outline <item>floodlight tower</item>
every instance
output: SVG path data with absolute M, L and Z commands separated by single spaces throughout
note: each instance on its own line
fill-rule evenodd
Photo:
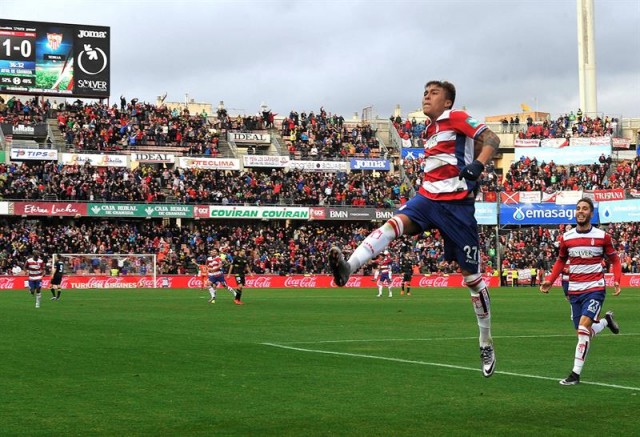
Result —
M 577 0 L 577 27 L 579 67 L 579 83 L 580 107 L 584 113 L 592 116 L 597 114 L 596 70 L 595 38 L 594 25 L 594 11 L 593 0 Z

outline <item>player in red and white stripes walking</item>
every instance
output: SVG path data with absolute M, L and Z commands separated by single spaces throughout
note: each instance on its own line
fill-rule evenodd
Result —
M 27 259 L 25 266 L 28 276 L 28 281 L 30 293 L 35 296 L 35 307 L 40 309 L 41 293 L 41 288 L 42 278 L 44 274 L 45 264 L 37 250 L 32 250 L 32 256 Z
M 605 317 L 600 320 L 599 316 L 605 299 L 605 280 L 603 260 L 608 259 L 611 263 L 614 279 L 614 296 L 620 295 L 621 263 L 609 234 L 591 224 L 595 209 L 592 199 L 582 198 L 577 203 L 575 215 L 577 226 L 562 235 L 559 240 L 559 255 L 550 275 L 541 283 L 540 290 L 546 294 L 558 276 L 562 274 L 566 264 L 569 266 L 567 296 L 571 305 L 571 314 L 578 338 L 574 359 L 574 366 L 568 377 L 558 382 L 563 385 L 574 385 L 579 383 L 582 369 L 587 356 L 591 339 L 607 327 L 615 334 L 619 334 L 619 327 L 611 311 L 606 312 Z

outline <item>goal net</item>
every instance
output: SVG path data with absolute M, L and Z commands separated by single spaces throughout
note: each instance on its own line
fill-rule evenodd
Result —
M 54 254 L 52 258 L 52 274 L 53 268 L 57 262 L 62 261 L 65 275 L 95 276 L 142 276 L 153 280 L 153 287 L 157 288 L 157 273 L 156 254 L 87 254 L 64 253 L 60 254 Z

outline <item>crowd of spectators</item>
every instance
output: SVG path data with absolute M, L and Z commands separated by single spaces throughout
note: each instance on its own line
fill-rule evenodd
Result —
M 265 108 L 261 113 L 254 115 L 237 115 L 233 117 L 229 116 L 225 108 L 220 108 L 217 112 L 217 120 L 215 123 L 216 127 L 222 130 L 230 130 L 243 132 L 269 129 L 274 128 L 274 123 L 275 115 L 269 109 Z
M 140 102 L 136 99 L 128 101 L 121 96 L 121 106 L 96 103 L 84 104 L 79 100 L 70 105 L 63 105 L 57 112 L 58 127 L 65 139 L 66 146 L 76 151 L 119 151 L 126 148 L 134 149 L 138 146 L 173 146 L 187 154 L 218 156 L 219 133 L 209 120 L 207 114 L 190 114 L 188 108 L 170 110 L 167 106 Z
M 380 144 L 371 126 L 367 124 L 350 125 L 346 123 L 343 116 L 335 115 L 330 115 L 321 107 L 316 115 L 312 110 L 308 115 L 304 112 L 291 111 L 288 117 L 283 119 L 280 134 L 285 140 L 289 156 L 293 159 L 304 159 L 319 160 L 340 158 L 344 159 L 349 157 L 360 156 L 367 158 L 380 156 Z
M 7 200 L 40 200 L 46 197 L 60 200 L 89 201 L 171 202 L 179 203 L 244 204 L 272 205 L 279 204 L 371 206 L 393 208 L 403 203 L 421 185 L 424 161 L 420 158 L 403 161 L 406 178 L 402 179 L 399 173 L 383 172 L 344 172 L 332 173 L 260 168 L 233 171 L 225 170 L 170 168 L 153 165 L 142 165 L 133 169 L 113 167 L 97 167 L 89 165 L 65 165 L 48 161 L 33 161 L 0 163 L 0 198 Z M 589 165 L 556 165 L 553 161 L 538 163 L 536 159 L 525 158 L 512 164 L 502 179 L 496 172 L 493 162 L 488 164 L 482 176 L 481 190 L 486 201 L 495 200 L 495 192 L 538 191 L 551 193 L 563 190 L 640 189 L 640 158 L 612 163 L 610 157 L 601 156 L 600 162 Z
M 158 254 L 158 273 L 176 274 L 195 273 L 196 265 L 202 263 L 213 247 L 231 256 L 240 249 L 245 249 L 251 259 L 251 270 L 256 273 L 282 274 L 328 273 L 327 253 L 332 245 L 344 246 L 347 251 L 352 250 L 378 225 L 370 222 L 350 222 L 346 223 L 324 222 L 303 222 L 286 225 L 284 221 L 263 222 L 259 221 L 248 221 L 241 225 L 236 221 L 200 221 L 184 227 L 163 224 L 157 221 L 101 221 L 81 219 L 65 224 L 57 219 L 38 221 L 16 218 L 3 220 L 0 230 L 0 275 L 12 274 L 15 266 L 24 266 L 26 259 L 34 249 L 40 250 L 49 265 L 52 254 L 59 253 L 111 254 L 115 253 Z M 456 271 L 454 267 L 442 261 L 443 249 L 437 234 L 429 234 L 423 239 L 405 239 L 394 242 L 393 248 L 399 256 L 408 250 L 412 253 L 417 265 L 421 265 L 424 271 L 431 269 L 442 272 Z M 364 273 L 370 273 L 372 266 L 364 268 Z
M 0 163 L 0 199 L 40 200 L 50 195 L 60 200 L 87 201 L 162 202 L 197 204 L 307 205 L 344 205 L 395 208 L 421 186 L 424 161 L 419 158 L 403 160 L 406 181 L 396 173 L 377 172 L 324 173 L 255 168 L 238 171 L 168 168 L 160 165 L 142 165 L 134 169 L 83 165 L 66 165 L 44 161 Z M 0 274 L 9 274 L 16 265 L 23 265 L 27 255 L 36 247 L 49 256 L 56 252 L 117 253 L 158 253 L 160 273 L 186 273 L 215 246 L 231 254 L 240 247 L 247 248 L 253 259 L 252 270 L 258 273 L 326 273 L 326 251 L 333 244 L 353 249 L 378 223 L 305 223 L 285 226 L 283 222 L 250 222 L 245 226 L 221 221 L 192 223 L 182 228 L 151 222 L 88 221 L 82 218 L 62 225 L 61 221 L 28 221 L 16 218 L 6 220 L 0 231 Z M 69 147 L 79 151 L 110 151 L 142 145 L 175 146 L 190 154 L 217 156 L 220 129 L 255 130 L 274 128 L 274 114 L 266 108 L 260 115 L 231 117 L 221 110 L 213 123 L 207 114 L 190 115 L 188 109 L 174 109 L 121 98 L 120 106 L 77 101 L 57 108 L 57 123 Z M 592 165 L 558 165 L 524 157 L 510 166 L 504 177 L 499 176 L 492 161 L 483 172 L 481 189 L 486 199 L 500 191 L 533 191 L 554 192 L 562 190 L 640 189 L 640 157 L 628 161 L 614 162 L 604 155 Z M 328 114 L 322 107 L 317 114 L 292 111 L 279 128 L 292 158 L 320 160 L 353 156 L 375 157 L 380 152 L 375 133 L 369 125 L 349 125 L 342 116 Z M 482 228 L 481 239 L 487 272 L 497 267 L 498 259 L 502 267 L 548 269 L 555 256 L 557 238 L 562 228 L 534 227 L 501 231 L 497 248 L 493 227 Z M 518 118 L 502 125 L 515 128 L 521 138 L 540 138 L 611 135 L 617 128 L 616 118 L 590 118 L 580 113 L 537 124 L 529 117 L 521 130 Z M 422 272 L 453 273 L 457 267 L 444 261 L 441 235 L 428 232 L 418 238 L 404 238 L 392 243 L 395 256 L 409 251 Z M 45 122 L 52 109 L 49 101 L 11 99 L 5 102 L 0 99 L 0 123 L 29 124 Z M 638 272 L 640 224 L 605 224 L 616 242 L 625 272 Z M 400 136 L 418 141 L 424 134 L 425 124 L 397 117 L 391 119 Z
M 591 117 L 583 113 L 579 108 L 575 114 L 572 110 L 569 114 L 563 114 L 554 120 L 548 119 L 541 122 L 535 121 L 531 115 L 527 116 L 524 125 L 521 125 L 519 116 L 511 117 L 508 120 L 506 117 L 501 120 L 501 133 L 515 133 L 521 139 L 571 138 L 572 137 L 597 137 L 618 135 L 619 123 L 618 119 L 608 115 Z
M 198 221 L 186 226 L 167 225 L 157 221 L 102 221 L 79 219 L 66 223 L 56 218 L 40 221 L 13 218 L 4 220 L 0 226 L 0 275 L 12 274 L 16 265 L 22 267 L 32 250 L 40 249 L 49 265 L 53 253 L 124 254 L 157 254 L 158 273 L 175 274 L 195 273 L 197 267 L 215 247 L 231 257 L 241 248 L 246 250 L 251 260 L 251 271 L 261 274 L 329 274 L 327 258 L 329 248 L 334 244 L 344 248 L 347 255 L 379 224 L 368 222 L 299 222 L 287 224 L 283 221 L 247 221 L 241 224 L 228 220 Z M 558 227 L 537 226 L 500 230 L 499 244 L 496 248 L 495 226 L 480 226 L 480 236 L 485 272 L 492 273 L 497 269 L 499 259 L 502 268 L 530 269 L 539 268 L 549 271 L 557 255 L 557 237 L 567 229 L 562 225 Z M 421 274 L 446 274 L 458 272 L 457 265 L 444 261 L 444 249 L 441 236 L 436 232 L 426 232 L 418 237 L 403 237 L 393 242 L 390 248 L 396 262 L 394 268 L 398 271 L 397 261 L 408 251 Z M 636 223 L 602 225 L 612 236 L 621 259 L 624 272 L 638 273 L 638 260 L 640 256 L 640 224 Z M 359 273 L 370 274 L 375 264 L 369 263 Z
M 121 95 L 121 106 L 96 103 L 84 104 L 79 100 L 71 104 L 62 104 L 56 115 L 59 129 L 64 138 L 66 147 L 75 151 L 99 151 L 112 152 L 144 146 L 173 146 L 185 154 L 217 157 L 220 153 L 219 149 L 220 135 L 229 130 L 245 132 L 275 128 L 275 115 L 266 106 L 259 114 L 230 116 L 224 107 L 218 109 L 216 116 L 211 118 L 207 113 L 190 114 L 188 108 L 170 109 L 166 106 L 140 102 L 136 98 L 129 101 Z M 282 121 L 279 132 L 285 141 L 285 146 L 291 158 L 316 160 L 355 157 L 380 157 L 380 144 L 369 124 L 357 125 L 345 123 L 344 116 L 330 115 L 321 107 L 318 114 L 293 111 Z
M 426 125 L 424 121 L 418 122 L 415 117 L 410 120 L 407 118 L 404 122 L 400 116 L 391 116 L 390 120 L 399 135 L 404 141 L 408 141 L 409 147 L 422 147 L 423 143 L 421 140 L 424 136 Z
M 397 174 L 363 172 L 315 173 L 306 173 L 300 170 L 264 169 L 257 168 L 239 171 L 176 168 L 172 169 L 143 165 L 134 169 L 111 167 L 94 167 L 89 164 L 79 165 L 64 165 L 47 161 L 0 164 L 0 198 L 7 200 L 41 200 L 45 198 L 54 198 L 58 200 L 80 201 L 165 202 L 195 204 L 242 204 L 265 205 L 285 204 L 312 205 L 343 205 L 394 208 L 406 200 L 410 187 L 402 182 Z
M 636 189 L 640 188 L 640 157 L 630 160 L 625 160 L 613 163 L 610 156 L 606 158 L 603 154 L 597 163 L 589 165 L 556 165 L 552 160 L 548 163 L 525 157 L 511 165 L 504 178 L 500 190 L 509 191 L 534 191 L 553 192 L 563 190 L 587 190 L 618 189 L 623 188 Z
M 37 124 L 46 123 L 48 111 L 51 107 L 49 100 L 40 101 L 37 97 L 27 99 L 23 102 L 21 98 L 12 97 L 5 101 L 0 95 L 0 123 L 4 123 L 11 124 L 15 126 L 21 125 L 28 126 Z

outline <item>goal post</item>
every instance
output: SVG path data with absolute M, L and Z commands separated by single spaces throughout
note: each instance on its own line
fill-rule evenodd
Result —
M 51 269 L 52 273 L 57 262 L 62 261 L 65 275 L 93 276 L 126 276 L 130 275 L 145 276 L 153 278 L 153 288 L 157 288 L 157 254 L 127 254 L 123 253 L 109 254 L 58 253 L 53 255 Z

